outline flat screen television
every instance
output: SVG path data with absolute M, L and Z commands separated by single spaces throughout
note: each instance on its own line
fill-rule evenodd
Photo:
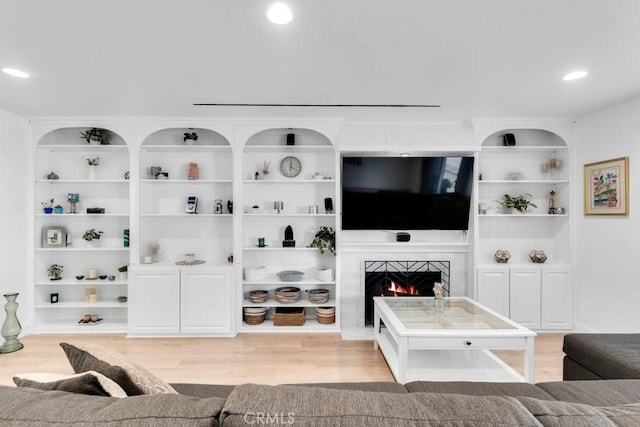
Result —
M 342 159 L 342 230 L 468 230 L 474 171 L 474 158 L 465 156 L 402 157 L 353 156 L 344 155 Z

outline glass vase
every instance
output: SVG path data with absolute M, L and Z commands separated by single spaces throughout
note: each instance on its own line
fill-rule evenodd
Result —
M 23 344 L 17 339 L 21 331 L 21 326 L 16 314 L 19 305 L 16 301 L 18 293 L 3 294 L 7 301 L 4 307 L 6 312 L 6 318 L 0 330 L 1 335 L 5 340 L 4 344 L 0 348 L 0 353 L 9 353 L 17 351 L 23 348 Z

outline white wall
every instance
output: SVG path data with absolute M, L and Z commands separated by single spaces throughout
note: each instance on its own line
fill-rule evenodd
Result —
M 640 119 L 640 96 L 629 101 L 584 117 L 576 124 L 574 159 L 575 205 L 575 253 L 574 262 L 576 297 L 576 330 L 606 332 L 640 332 L 640 326 L 640 208 Z M 628 217 L 583 216 L 583 164 L 615 158 L 629 156 L 630 202 L 630 213 Z
M 14 114 L 0 110 L 0 184 L 0 222 L 3 228 L 2 238 L 3 242 L 0 246 L 0 268 L 2 275 L 0 282 L 0 294 L 12 292 L 19 292 L 18 303 L 22 306 L 18 311 L 18 317 L 23 326 L 30 324 L 31 289 L 28 285 L 28 243 L 25 237 L 29 235 L 28 228 L 29 209 L 30 203 L 29 174 L 31 170 L 29 127 L 27 121 Z M 4 310 L 0 310 L 0 323 L 4 321 L 5 314 Z M 5 299 L 1 298 L 0 307 L 4 307 Z

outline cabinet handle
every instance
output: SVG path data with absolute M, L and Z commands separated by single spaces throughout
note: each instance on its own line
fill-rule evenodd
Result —
M 467 341 L 466 340 L 465 345 L 470 346 L 471 346 L 472 342 L 471 341 Z

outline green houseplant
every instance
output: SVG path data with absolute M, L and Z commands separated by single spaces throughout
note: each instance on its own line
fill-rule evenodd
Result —
M 102 145 L 109 145 L 110 136 L 107 130 L 99 128 L 92 128 L 84 132 L 81 132 L 82 138 L 88 142 L 86 143 L 91 143 L 92 141 L 97 142 Z
M 52 281 L 55 280 L 59 280 L 63 277 L 61 275 L 63 270 L 63 266 L 58 264 L 52 264 L 47 268 L 48 276 Z
M 504 195 L 502 200 L 499 201 L 500 204 L 506 208 L 517 211 L 521 213 L 526 213 L 529 206 L 537 207 L 530 199 L 533 195 L 526 193 L 521 195 L 513 196 L 506 194 Z
M 102 231 L 97 231 L 94 229 L 89 229 L 88 231 L 87 229 L 83 235 L 83 239 L 88 242 L 90 242 L 95 239 L 98 241 L 103 233 Z
M 335 255 L 335 232 L 332 227 L 321 226 L 315 235 L 313 240 L 309 246 L 310 247 L 315 247 L 319 249 L 321 254 L 324 254 L 327 250 Z

